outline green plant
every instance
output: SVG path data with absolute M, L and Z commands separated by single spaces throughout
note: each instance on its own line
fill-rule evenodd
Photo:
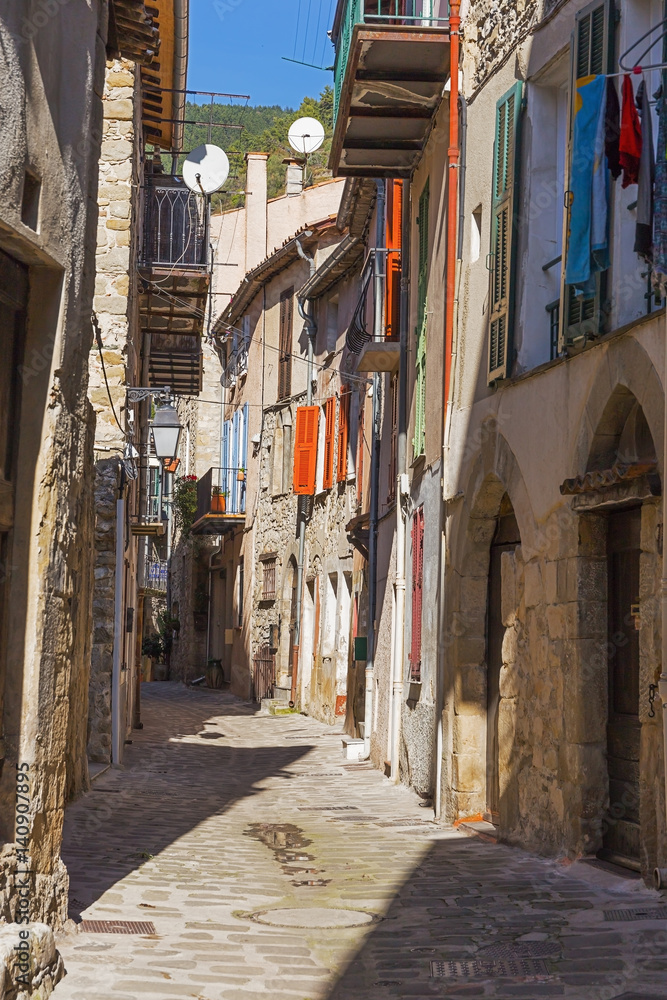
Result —
M 188 536 L 196 516 L 197 506 L 197 476 L 185 476 L 177 478 L 174 488 L 172 501 L 173 505 L 175 523 L 184 536 Z
M 144 638 L 142 644 L 142 654 L 149 657 L 153 660 L 160 661 L 164 653 L 164 643 L 162 637 L 156 633 Z

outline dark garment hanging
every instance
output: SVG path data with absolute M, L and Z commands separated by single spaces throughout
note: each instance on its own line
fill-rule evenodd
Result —
M 667 289 L 667 94 L 662 92 L 658 95 L 658 109 L 659 119 L 655 181 L 655 208 L 653 262 L 653 277 L 654 287 L 664 296 Z
M 635 102 L 635 96 L 631 77 L 628 73 L 623 79 L 620 144 L 620 162 L 623 172 L 622 188 L 625 188 L 638 182 L 642 144 L 641 125 Z
M 641 109 L 642 149 L 639 169 L 637 207 L 637 219 L 634 252 L 649 262 L 652 258 L 653 240 L 654 189 L 655 165 L 653 147 L 653 137 L 652 116 L 648 90 L 643 80 L 637 92 L 637 103 Z
M 613 79 L 607 79 L 605 121 L 605 151 L 609 169 L 614 180 L 621 176 L 620 153 L 620 105 L 615 83 Z

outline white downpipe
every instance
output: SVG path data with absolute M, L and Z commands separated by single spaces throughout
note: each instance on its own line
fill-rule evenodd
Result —
M 123 736 L 121 726 L 122 718 L 120 693 L 121 681 L 122 652 L 124 639 L 123 616 L 124 567 L 125 531 L 125 499 L 118 499 L 116 505 L 116 538 L 115 583 L 114 638 L 112 676 L 112 764 L 119 765 L 122 761 Z
M 405 618 L 406 572 L 406 529 L 403 508 L 402 486 L 403 476 L 399 473 L 397 486 L 396 561 L 396 617 L 393 654 L 393 689 L 391 730 L 392 736 L 391 759 L 391 780 L 398 784 L 399 778 L 400 737 L 401 731 L 401 715 L 403 700 L 403 666 Z

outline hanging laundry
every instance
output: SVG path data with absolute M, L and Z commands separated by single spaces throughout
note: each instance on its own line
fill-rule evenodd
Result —
M 595 294 L 595 272 L 608 268 L 608 201 L 609 189 L 605 154 L 606 78 L 602 76 L 590 76 L 577 79 L 576 89 L 570 193 L 569 232 L 566 271 L 566 283 L 577 287 L 587 298 Z
M 653 262 L 653 280 L 655 288 L 664 295 L 667 288 L 667 93 L 663 88 L 658 100 L 659 125 L 658 131 L 657 154 L 655 172 Z
M 637 218 L 634 251 L 647 261 L 651 261 L 653 242 L 654 189 L 655 167 L 653 148 L 653 135 L 652 116 L 647 87 L 643 79 L 637 93 L 637 103 L 641 109 L 642 149 L 639 169 L 637 207 Z
M 617 90 L 613 79 L 608 79 L 606 93 L 605 130 L 605 150 L 609 169 L 615 181 L 621 174 L 620 153 L 620 105 Z
M 623 170 L 622 188 L 626 188 L 630 185 L 638 182 L 639 169 L 642 145 L 641 125 L 636 106 L 633 86 L 631 76 L 627 73 L 623 79 L 620 145 L 620 164 Z

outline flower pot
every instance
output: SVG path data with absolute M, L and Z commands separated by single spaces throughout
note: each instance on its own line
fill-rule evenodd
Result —
M 221 494 L 213 494 L 211 502 L 211 513 L 224 513 L 226 510 L 226 497 Z
M 245 481 L 245 473 L 242 469 L 237 472 L 237 481 L 241 482 Z
M 213 689 L 221 689 L 224 682 L 224 675 L 221 663 L 218 659 L 214 661 L 209 661 L 206 671 L 206 686 Z
M 153 677 L 154 681 L 166 681 L 167 677 L 168 669 L 166 664 L 158 663 L 153 665 Z

